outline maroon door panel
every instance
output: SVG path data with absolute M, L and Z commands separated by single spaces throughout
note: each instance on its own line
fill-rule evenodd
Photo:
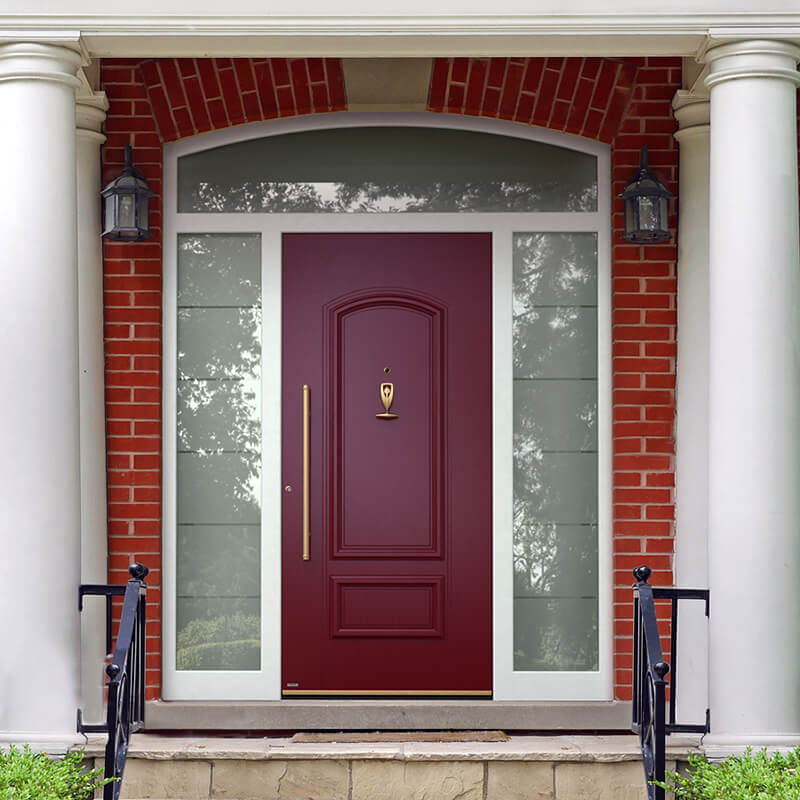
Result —
M 491 243 L 490 234 L 285 234 L 283 238 L 283 479 L 294 491 L 283 493 L 283 691 L 289 694 L 368 692 L 488 692 L 491 688 Z M 302 560 L 302 385 L 310 385 L 310 560 Z

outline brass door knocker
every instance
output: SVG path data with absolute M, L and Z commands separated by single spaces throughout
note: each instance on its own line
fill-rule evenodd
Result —
M 393 401 L 394 392 L 393 383 L 380 383 L 380 393 L 381 401 L 385 410 L 384 413 L 376 414 L 376 418 L 388 420 L 398 418 L 398 414 L 389 412 Z

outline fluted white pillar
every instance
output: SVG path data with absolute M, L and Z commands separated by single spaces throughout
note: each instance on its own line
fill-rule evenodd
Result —
M 709 333 L 709 478 L 710 694 L 712 733 L 705 740 L 711 755 L 734 752 L 745 747 L 800 745 L 800 609 L 796 588 L 800 567 L 800 274 L 796 102 L 800 47 L 780 41 L 744 41 L 714 47 L 707 53 L 711 107 Z
M 678 208 L 677 386 L 676 395 L 676 510 L 675 577 L 678 587 L 706 588 L 708 584 L 708 348 L 709 200 L 709 98 L 686 91 L 678 91 L 673 100 L 673 110 L 680 129 L 674 134 L 680 145 Z M 708 627 L 703 603 L 695 601 L 681 602 L 676 677 L 678 682 L 677 712 L 680 723 L 703 724 L 708 706 Z
M 0 394 L 0 419 L 3 425 L 3 446 L 0 458 L 0 530 L 4 546 L 3 576 L 0 587 L 0 741 L 21 741 L 57 751 L 76 739 L 76 711 L 79 700 L 80 645 L 77 588 L 80 578 L 80 509 L 76 228 L 75 93 L 80 54 L 70 47 L 33 42 L 0 44 L 0 146 L 3 186 L 0 196 L 0 330 L 3 388 Z
M 103 321 L 103 278 L 101 224 L 101 163 L 100 148 L 106 137 L 100 132 L 109 106 L 105 93 L 79 94 L 76 109 L 77 153 L 77 201 L 80 417 L 81 535 L 81 583 L 107 583 L 107 523 Z M 81 706 L 84 722 L 101 722 L 104 716 L 105 605 L 101 598 L 86 598 L 81 620 Z

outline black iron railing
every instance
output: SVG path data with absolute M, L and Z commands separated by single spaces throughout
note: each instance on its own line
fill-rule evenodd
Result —
M 124 597 L 116 644 L 107 667 L 107 714 L 105 723 L 93 725 L 83 723 L 79 709 L 78 714 L 78 731 L 82 733 L 107 733 L 108 737 L 105 753 L 105 778 L 116 779 L 104 787 L 103 800 L 118 800 L 127 754 L 130 734 L 143 728 L 145 704 L 146 585 L 144 581 L 150 571 L 146 566 L 136 563 L 129 567 L 130 578 L 126 585 L 80 585 L 79 590 L 79 610 L 82 610 L 84 596 L 101 596 L 106 598 L 106 651 L 112 654 L 112 603 L 114 597 Z
M 653 587 L 647 582 L 653 571 L 647 566 L 639 566 L 632 572 L 637 581 L 634 585 L 633 674 L 633 706 L 632 729 L 640 739 L 649 800 L 665 800 L 665 790 L 653 784 L 654 780 L 664 782 L 666 758 L 666 736 L 674 732 L 693 733 L 708 733 L 710 717 L 706 708 L 706 722 L 701 725 L 676 723 L 677 671 L 664 660 L 656 612 L 656 600 L 669 599 L 671 604 L 670 648 L 672 663 L 676 664 L 678 636 L 678 602 L 684 599 L 704 600 L 705 614 L 709 614 L 709 591 L 704 589 L 680 589 L 672 587 Z M 669 686 L 669 707 L 665 698 Z

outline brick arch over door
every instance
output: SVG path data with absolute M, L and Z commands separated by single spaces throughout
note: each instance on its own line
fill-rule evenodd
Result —
M 304 114 L 347 110 L 342 64 L 339 59 L 217 59 L 104 59 L 101 85 L 110 101 L 103 152 L 104 182 L 112 179 L 121 169 L 125 144 L 133 144 L 136 164 L 154 188 L 151 222 L 154 235 L 150 242 L 133 244 L 104 243 L 110 581 L 124 582 L 128 563 L 135 559 L 151 565 L 152 622 L 149 626 L 148 698 L 160 698 L 161 476 L 161 206 L 162 144 L 187 136 L 244 123 Z M 644 560 L 654 566 L 659 583 L 672 582 L 673 527 L 676 249 L 674 243 L 643 248 L 621 242 L 622 206 L 616 198 L 613 207 L 613 309 L 614 573 L 615 697 L 629 699 L 631 674 L 630 570 Z M 670 99 L 680 85 L 680 58 L 599 59 L 595 58 L 436 58 L 433 64 L 428 106 L 430 111 L 497 118 L 564 131 L 611 144 L 612 180 L 615 197 L 638 165 L 639 147 L 648 144 L 651 166 L 677 195 L 677 153 Z

